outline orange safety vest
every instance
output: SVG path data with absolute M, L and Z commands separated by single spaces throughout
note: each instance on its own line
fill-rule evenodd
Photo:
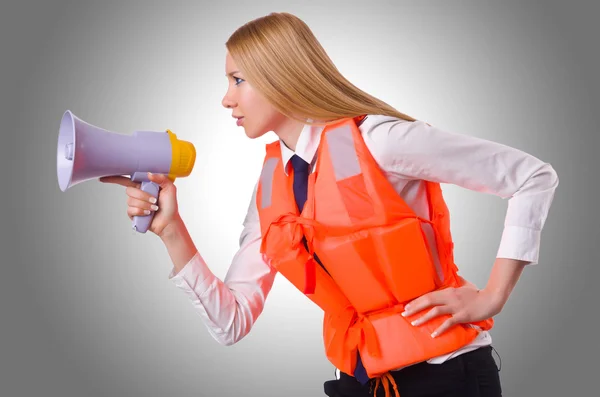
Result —
M 356 123 L 366 116 L 355 118 L 346 118 L 324 128 L 318 148 L 316 170 L 309 175 L 307 197 L 302 213 L 298 212 L 293 195 L 293 169 L 286 175 L 283 168 L 279 141 L 268 144 L 257 192 L 257 202 L 262 234 L 261 252 L 268 262 L 324 311 L 323 334 L 326 356 L 335 367 L 348 374 L 354 374 L 357 348 L 369 377 L 381 377 L 388 371 L 427 360 L 456 350 L 472 341 L 481 329 L 487 330 L 493 326 L 493 318 L 471 324 L 457 324 L 435 339 L 429 335 L 450 316 L 442 315 L 419 326 L 409 323 L 427 311 L 405 318 L 401 314 L 409 301 L 431 291 L 462 285 L 453 258 L 453 244 L 450 230 L 449 213 L 439 184 L 425 180 L 431 221 L 417 216 L 390 184 L 366 146 Z M 432 224 L 442 269 L 436 269 L 421 223 Z M 313 259 L 313 252 L 320 259 L 327 272 Z M 306 235 L 309 251 L 305 249 L 302 240 Z

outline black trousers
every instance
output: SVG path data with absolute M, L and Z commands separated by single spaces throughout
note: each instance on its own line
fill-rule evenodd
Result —
M 400 397 L 500 397 L 502 394 L 498 367 L 492 355 L 492 346 L 485 346 L 453 358 L 441 364 L 419 363 L 390 373 L 396 383 Z M 366 385 L 362 385 L 353 377 L 342 372 L 339 379 L 325 382 L 325 394 L 330 397 L 372 397 L 375 384 L 375 380 L 371 380 Z M 386 394 L 381 383 L 377 389 L 377 397 L 382 397 Z M 394 396 L 393 386 L 389 385 L 390 395 Z

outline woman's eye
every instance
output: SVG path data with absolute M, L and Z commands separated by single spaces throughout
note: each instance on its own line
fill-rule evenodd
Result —
M 235 85 L 238 85 L 245 80 L 242 79 L 237 77 L 234 77 L 235 83 Z

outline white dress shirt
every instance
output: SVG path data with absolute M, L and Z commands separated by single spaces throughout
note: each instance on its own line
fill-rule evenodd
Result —
M 463 134 L 445 131 L 421 121 L 412 122 L 388 116 L 369 115 L 359 127 L 367 147 L 388 179 L 407 204 L 421 217 L 429 219 L 427 198 L 423 180 L 453 184 L 475 191 L 492 194 L 509 200 L 503 231 L 496 258 L 511 258 L 538 264 L 541 232 L 548 214 L 558 182 L 557 174 L 550 164 L 520 150 L 498 143 Z M 239 241 L 240 246 L 223 281 L 214 276 L 198 251 L 178 274 L 173 267 L 168 278 L 189 297 L 196 311 L 203 319 L 211 335 L 222 345 L 234 344 L 248 334 L 263 309 L 265 301 L 273 284 L 276 272 L 264 262 L 260 252 L 261 234 L 256 198 L 255 186 Z M 295 154 L 314 166 L 314 159 L 323 127 L 305 125 L 299 137 Z M 482 331 L 473 342 L 456 351 L 428 360 L 432 364 L 442 363 L 452 357 L 492 343 L 490 332 Z M 294 152 L 281 143 L 281 154 L 285 170 Z M 429 224 L 423 224 L 431 248 L 435 246 L 435 238 Z M 432 249 L 434 260 L 439 261 L 436 249 Z

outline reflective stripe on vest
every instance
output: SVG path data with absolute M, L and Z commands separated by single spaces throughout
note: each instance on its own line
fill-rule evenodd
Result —
M 350 125 L 344 124 L 328 132 L 326 135 L 329 156 L 331 160 L 337 184 L 344 202 L 345 208 L 350 218 L 353 223 L 359 223 L 360 221 L 370 217 L 374 214 L 374 207 L 366 188 L 364 178 L 359 161 Z M 360 192 L 362 200 L 351 200 L 352 194 L 345 194 L 346 192 L 353 193 Z
M 357 175 L 361 173 L 360 165 L 358 159 L 352 136 L 352 133 L 348 125 L 344 125 L 329 132 L 326 138 L 329 145 L 329 152 L 337 181 L 339 181 Z
M 266 208 L 272 205 L 272 188 L 274 172 L 278 163 L 279 159 L 275 158 L 269 158 L 265 163 L 262 170 L 261 174 L 260 179 L 262 186 L 263 192 L 261 202 L 261 208 Z

